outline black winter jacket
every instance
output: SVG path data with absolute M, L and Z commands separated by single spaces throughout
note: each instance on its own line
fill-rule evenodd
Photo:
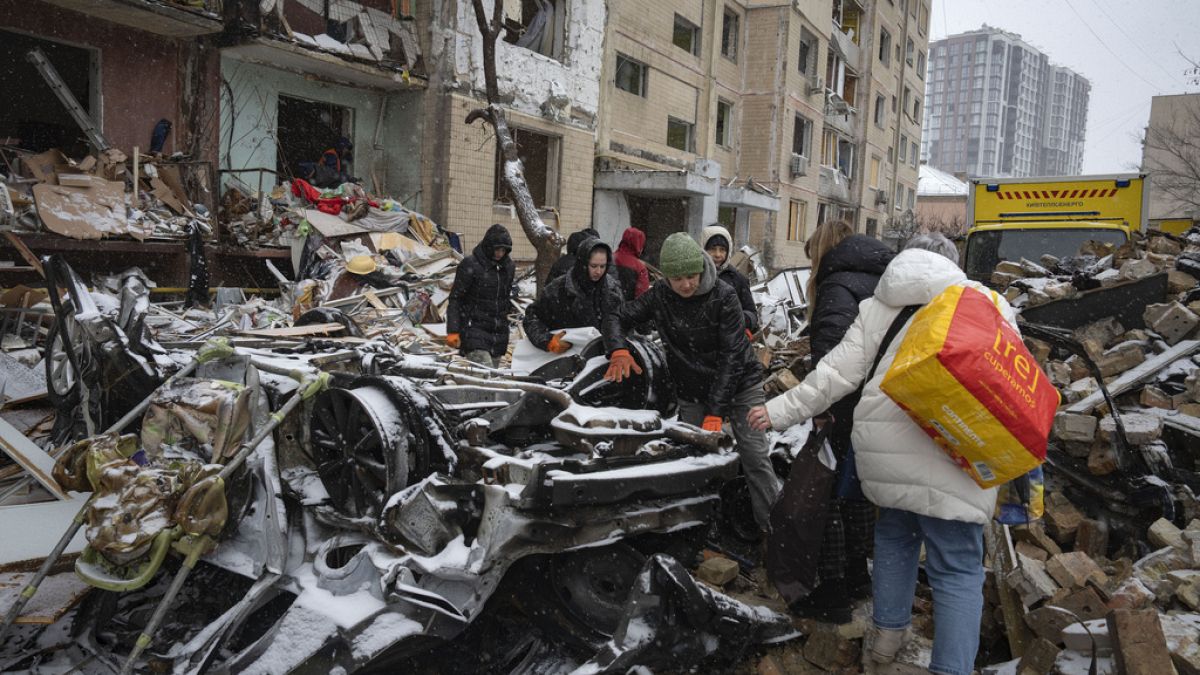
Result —
M 614 312 L 623 300 L 619 283 L 613 275 L 606 273 L 598 282 L 591 282 L 587 263 L 596 250 L 602 250 L 607 254 L 609 270 L 613 265 L 611 248 L 595 237 L 586 239 L 578 245 L 575 265 L 569 274 L 555 279 L 543 288 L 537 299 L 526 312 L 523 323 L 526 336 L 540 349 L 546 350 L 554 333 L 563 329 L 591 326 L 601 330 L 604 317 Z
M 749 281 L 739 272 L 727 263 L 719 273 L 719 279 L 729 285 L 734 289 L 743 312 L 746 328 L 753 332 L 757 332 L 759 328 L 759 318 L 757 308 L 750 287 Z
M 809 328 L 812 359 L 814 365 L 840 343 L 848 329 L 857 317 L 861 301 L 873 295 L 880 276 L 895 254 L 877 239 L 863 235 L 852 235 L 827 252 L 821 260 L 817 275 L 813 317 Z M 830 409 L 836 419 L 829 439 L 840 462 L 850 447 L 854 411 L 860 397 L 857 392 L 837 401 Z
M 668 365 L 680 399 L 705 404 L 706 414 L 725 417 L 731 414 L 731 403 L 739 391 L 762 383 L 762 370 L 746 337 L 743 314 L 734 289 L 717 278 L 716 269 L 709 258 L 705 256 L 706 267 L 701 277 L 700 287 L 692 298 L 683 298 L 673 291 L 666 280 L 659 280 L 642 296 L 621 306 L 616 312 L 605 319 L 603 334 L 607 353 L 628 348 L 624 335 L 635 326 L 653 320 L 665 348 Z
M 462 353 L 478 350 L 486 350 L 494 356 L 501 356 L 506 352 L 509 338 L 508 314 L 511 309 L 510 300 L 515 271 L 515 266 L 509 254 L 497 262 L 493 257 L 493 249 L 499 246 L 512 250 L 512 240 L 507 230 L 499 224 L 493 224 L 469 257 L 463 259 L 458 268 L 450 295 L 447 316 L 447 332 L 460 334 Z
M 574 268 L 578 249 L 580 244 L 587 239 L 598 237 L 598 233 L 592 228 L 586 228 L 568 235 L 566 250 L 553 265 L 546 279 L 546 284 L 566 274 Z

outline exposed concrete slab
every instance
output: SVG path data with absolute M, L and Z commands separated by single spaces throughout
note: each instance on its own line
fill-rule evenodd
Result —
M 104 20 L 152 33 L 169 37 L 191 37 L 218 33 L 223 29 L 219 18 L 207 16 L 199 11 L 186 9 L 148 0 L 44 0 L 49 4 L 61 7 Z

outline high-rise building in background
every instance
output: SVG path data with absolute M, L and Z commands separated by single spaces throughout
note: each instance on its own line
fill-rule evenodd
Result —
M 1081 173 L 1090 85 L 1087 79 L 1067 68 L 1051 64 L 1047 55 L 1022 40 L 1021 36 L 984 25 L 982 29 L 963 33 L 930 43 L 928 85 L 921 158 L 931 166 L 950 173 L 994 177 L 1054 176 Z

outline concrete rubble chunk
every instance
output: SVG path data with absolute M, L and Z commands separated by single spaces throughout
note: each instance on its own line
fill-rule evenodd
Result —
M 1036 636 L 1057 645 L 1062 644 L 1062 630 L 1076 621 L 1074 617 L 1056 607 L 1050 606 L 1044 606 L 1025 613 L 1024 620 Z
M 1025 654 L 1021 658 L 1016 669 L 1017 675 L 1047 675 L 1052 672 L 1055 663 L 1061 650 L 1055 643 L 1043 638 L 1039 638 L 1031 645 L 1027 647 Z
M 1084 519 L 1080 523 L 1076 532 L 1075 545 L 1075 550 L 1080 551 L 1095 559 L 1107 557 L 1107 553 L 1109 538 L 1109 529 L 1107 524 L 1101 521 L 1090 519 Z
M 1026 276 L 1024 269 L 1019 262 L 1005 260 L 998 262 L 993 271 L 1019 278 Z
M 1175 597 L 1182 603 L 1193 610 L 1200 611 L 1200 579 L 1193 579 L 1176 587 L 1175 593 Z
M 1065 628 L 1062 633 L 1063 642 L 1066 649 L 1084 654 L 1090 654 L 1094 651 L 1101 654 L 1109 652 L 1112 645 L 1106 619 L 1102 618 L 1095 620 L 1090 620 L 1083 623 L 1075 623 Z
M 1024 541 L 1017 541 L 1014 547 L 1017 553 L 1038 561 L 1043 563 L 1048 559 L 1050 554 L 1041 548 L 1031 543 Z
M 1182 550 L 1186 548 L 1182 535 L 1182 530 L 1169 521 L 1164 518 L 1160 518 L 1152 523 L 1147 532 L 1147 538 L 1151 544 L 1159 548 L 1168 547 L 1176 548 Z
M 1134 446 L 1147 444 L 1158 440 L 1161 436 L 1163 425 L 1161 417 L 1145 413 L 1122 413 L 1120 417 L 1128 442 Z M 1101 438 L 1107 441 L 1115 440 L 1116 423 L 1112 416 L 1108 415 L 1099 421 L 1099 426 Z
M 1146 307 L 1143 317 L 1148 327 L 1160 335 L 1167 344 L 1173 346 L 1191 334 L 1200 323 L 1200 317 L 1186 307 L 1176 301 L 1168 303 L 1153 304 Z
M 1151 606 L 1155 600 L 1155 595 L 1140 578 L 1134 577 L 1124 581 L 1113 591 L 1107 604 L 1109 609 L 1143 609 Z
M 739 567 L 737 562 L 720 556 L 715 556 L 703 561 L 697 569 L 697 577 L 703 581 L 719 587 L 733 581 L 739 575 Z
M 1094 416 L 1061 412 L 1056 414 L 1053 424 L 1052 433 L 1058 439 L 1064 441 L 1090 442 L 1094 440 L 1099 422 Z
M 1052 349 L 1050 344 L 1034 338 L 1025 337 L 1023 341 L 1036 361 L 1040 364 L 1045 364 L 1049 358 Z
M 998 271 L 994 271 L 991 276 L 990 280 L 992 285 L 999 288 L 1007 288 L 1015 281 L 1021 277 L 1017 275 L 1002 272 Z
M 1055 541 L 1046 534 L 1043 523 L 1035 522 L 1028 525 L 1016 526 L 1010 529 L 1015 542 L 1024 542 L 1042 549 L 1049 555 L 1055 555 L 1061 553 L 1061 549 Z
M 1116 452 L 1111 443 L 1106 441 L 1101 441 L 1094 444 L 1087 458 L 1087 465 L 1090 473 L 1097 476 L 1103 476 L 1108 475 L 1116 471 L 1120 468 L 1117 458 Z
M 1084 325 L 1074 330 L 1073 335 L 1076 340 L 1092 339 L 1100 343 L 1105 348 L 1114 344 L 1126 331 L 1119 321 L 1113 317 L 1107 317 Z
M 1114 659 L 1119 675 L 1166 675 L 1175 672 L 1157 611 L 1153 610 L 1113 610 L 1107 617 L 1107 624 L 1114 652 Z
M 1153 385 L 1149 385 L 1143 388 L 1139 400 L 1142 406 L 1150 408 L 1158 408 L 1166 410 L 1174 410 L 1177 404 L 1175 397 L 1167 393 L 1158 387 Z
M 1196 418 L 1200 418 L 1200 403 L 1188 402 L 1190 403 L 1183 403 L 1178 405 L 1176 409 L 1178 413 Z
M 1094 281 L 1098 282 L 1102 288 L 1109 287 L 1115 285 L 1123 280 L 1120 270 L 1110 268 L 1096 274 L 1092 277 Z
M 1168 270 L 1168 292 L 1176 295 L 1190 290 L 1197 285 L 1197 278 L 1186 272 L 1179 270 Z
M 1046 572 L 1044 563 L 1018 555 L 1019 564 L 1005 577 L 1005 583 L 1019 594 L 1022 601 L 1027 607 L 1052 597 L 1058 588 L 1054 581 Z
M 1115 347 L 1103 353 L 1098 359 L 1094 359 L 1104 378 L 1108 378 L 1122 373 L 1135 367 L 1145 361 L 1146 357 L 1144 351 L 1135 344 L 1123 344 Z
M 1069 367 L 1063 362 L 1052 361 L 1047 364 L 1046 371 L 1052 385 L 1057 388 L 1062 389 L 1070 385 L 1071 381 L 1071 372 Z
M 1086 398 L 1094 393 L 1099 389 L 1097 381 L 1090 376 L 1074 380 L 1066 389 L 1065 396 L 1071 403 Z
M 1068 589 L 1080 589 L 1086 587 L 1089 581 L 1101 586 L 1107 584 L 1107 577 L 1094 561 L 1084 553 L 1078 550 L 1053 556 L 1046 562 L 1045 567 L 1047 573 L 1061 586 Z
M 1137 280 L 1146 278 L 1158 273 L 1158 268 L 1155 264 L 1146 258 L 1125 261 L 1120 267 L 1120 278 L 1124 280 Z
M 859 646 L 857 642 L 842 637 L 835 632 L 829 631 L 819 631 L 810 636 L 804 647 L 804 657 L 811 663 L 827 671 L 835 671 L 841 668 L 847 668 L 858 662 L 859 656 Z
M 1052 601 L 1050 604 L 1054 607 L 1064 610 L 1085 621 L 1103 619 L 1110 609 L 1094 588 L 1089 586 L 1074 592 L 1059 600 Z
M 1179 243 L 1167 237 L 1161 236 L 1156 236 L 1150 238 L 1146 245 L 1147 252 L 1165 255 L 1176 256 L 1183 252 L 1183 246 Z
M 1061 492 L 1053 492 L 1045 496 L 1045 513 L 1044 517 L 1047 533 L 1060 544 L 1066 545 L 1073 541 L 1078 527 L 1085 516 Z

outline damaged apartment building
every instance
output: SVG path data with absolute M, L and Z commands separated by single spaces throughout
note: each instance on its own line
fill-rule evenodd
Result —
M 769 267 L 783 267 L 804 262 L 803 245 L 818 224 L 841 217 L 858 231 L 881 237 L 890 223 L 911 211 L 915 203 L 929 17 L 928 0 L 799 0 L 789 3 L 749 1 L 673 0 L 653 3 L 610 1 L 597 147 L 594 221 L 601 234 L 610 237 L 632 224 L 648 231 L 647 257 L 655 260 L 657 247 L 671 231 L 698 232 L 717 220 L 731 229 L 738 246 L 748 243 L 764 250 Z

